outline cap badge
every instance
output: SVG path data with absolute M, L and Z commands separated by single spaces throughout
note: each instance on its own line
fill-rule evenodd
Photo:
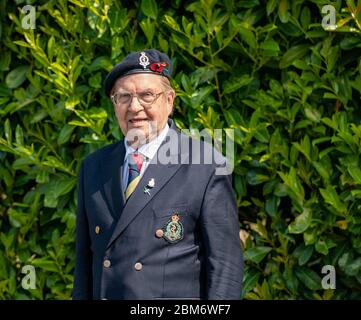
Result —
M 139 63 L 142 67 L 143 66 L 144 69 L 146 69 L 146 67 L 150 64 L 149 62 L 149 58 L 147 57 L 145 52 L 141 52 L 141 56 L 139 58 Z
M 164 228 L 164 237 L 167 241 L 171 243 L 175 243 L 183 239 L 183 226 L 181 222 L 178 214 L 173 214 L 169 220 Z

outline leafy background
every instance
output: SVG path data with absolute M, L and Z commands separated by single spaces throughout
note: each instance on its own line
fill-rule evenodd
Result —
M 86 155 L 99 148 L 121 138 L 111 103 L 103 92 L 102 83 L 107 72 L 130 51 L 153 47 L 168 53 L 174 61 L 175 75 L 172 81 L 177 93 L 174 118 L 180 128 L 230 128 L 235 130 L 236 157 L 235 161 L 234 184 L 240 216 L 241 242 L 245 252 L 246 265 L 242 297 L 249 299 L 361 299 L 361 174 L 360 165 L 361 141 L 360 106 L 361 82 L 361 1 L 250 0 L 143 1 L 85 0 L 32 1 L 0 1 L 0 124 L 0 299 L 69 299 L 71 295 L 75 254 L 74 249 L 77 173 L 80 162 Z M 36 30 L 21 28 L 21 8 L 26 4 L 36 5 Z M 323 290 L 321 285 L 323 265 L 334 265 L 337 276 L 336 290 Z M 321 8 L 331 3 L 336 9 L 337 29 L 323 30 Z M 23 265 L 36 266 L 36 290 L 24 290 L 21 286 Z

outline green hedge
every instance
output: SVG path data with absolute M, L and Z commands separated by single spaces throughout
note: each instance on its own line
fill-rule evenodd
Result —
M 338 28 L 326 32 L 321 25 L 322 18 L 321 9 L 329 1 L 269 0 L 129 1 L 100 0 L 18 1 L 0 2 L 0 107 L 0 299 L 69 299 L 71 294 L 75 253 L 74 247 L 77 176 L 80 162 L 87 154 L 122 137 L 111 104 L 103 92 L 102 83 L 107 72 L 130 51 L 153 47 L 168 53 L 176 63 L 173 83 L 177 93 L 174 117 L 180 128 L 235 128 L 236 157 L 234 183 L 240 215 L 241 236 L 246 262 L 243 297 L 250 299 L 361 299 L 361 171 L 360 167 L 361 139 L 360 109 L 361 81 L 361 1 L 333 1 Z M 336 270 L 336 290 L 324 290 L 321 286 L 323 265 L 333 265 Z M 36 5 L 36 29 L 22 29 L 22 7 L 26 4 Z M 26 290 L 21 287 L 23 265 L 33 265 L 36 270 L 36 290 Z

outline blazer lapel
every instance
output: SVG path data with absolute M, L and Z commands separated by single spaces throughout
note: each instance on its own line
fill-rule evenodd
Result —
M 181 158 L 180 147 L 179 141 L 169 142 L 166 138 L 160 147 L 156 155 L 152 160 L 133 193 L 124 207 L 120 218 L 108 243 L 107 248 L 109 248 L 114 241 L 125 229 L 131 222 L 141 211 L 155 196 L 180 168 L 182 159 L 183 161 L 187 159 L 187 154 L 184 153 Z M 165 143 L 175 143 L 177 144 L 176 148 L 170 148 L 170 150 L 176 150 L 176 152 L 171 153 L 169 159 L 170 160 L 168 164 L 159 164 L 158 156 L 160 148 L 165 147 Z M 149 194 L 144 192 L 144 188 L 152 177 L 155 182 L 155 186 L 149 190 Z M 178 141 L 181 135 L 177 132 Z
M 102 180 L 102 193 L 104 197 L 112 215 L 115 220 L 117 220 L 121 214 L 125 203 L 123 194 L 121 186 L 121 180 L 125 151 L 124 141 L 119 141 L 115 148 L 104 159 L 100 164 Z

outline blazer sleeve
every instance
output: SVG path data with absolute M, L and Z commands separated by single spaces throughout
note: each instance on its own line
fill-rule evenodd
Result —
M 92 253 L 90 247 L 91 242 L 90 240 L 88 220 L 87 218 L 84 201 L 84 163 L 82 163 L 78 177 L 78 206 L 77 210 L 76 233 L 76 261 L 74 279 L 73 294 L 72 296 L 73 300 L 83 300 L 92 299 Z
M 211 300 L 218 299 L 240 299 L 242 287 L 243 271 L 243 257 L 239 235 L 239 226 L 238 211 L 233 192 L 231 175 L 217 175 L 215 170 L 208 183 L 205 193 L 201 210 L 200 223 L 201 230 L 206 259 L 206 281 L 207 285 L 206 298 Z

